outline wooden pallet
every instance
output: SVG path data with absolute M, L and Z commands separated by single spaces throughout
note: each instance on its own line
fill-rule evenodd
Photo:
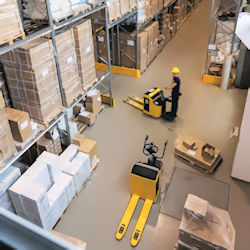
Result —
M 77 123 L 78 131 L 78 133 L 82 133 L 85 129 L 91 126 L 92 125 L 89 125 L 85 123 L 81 122 L 76 118 L 73 118 L 71 119 L 72 121 Z M 104 108 L 104 104 L 103 106 L 102 104 L 101 109 L 97 115 L 95 116 L 97 116 L 101 113 Z
M 66 21 L 74 16 L 72 13 L 71 15 L 70 15 L 66 17 L 59 18 L 58 20 L 53 20 L 54 24 L 59 25 L 60 23 L 61 22 Z
M 81 98 L 82 98 L 82 94 L 81 94 L 69 102 L 66 101 L 67 105 L 67 108 L 70 108 L 75 102 Z
M 14 40 L 19 39 L 25 40 L 26 38 L 26 37 L 25 33 L 21 33 L 23 34 L 20 34 L 10 38 L 11 37 L 4 39 L 6 40 L 1 41 L 0 44 L 1 45 L 8 43 L 11 47 L 14 43 Z
M 106 3 L 104 2 L 106 1 L 102 1 L 102 2 L 94 4 L 90 4 L 92 7 L 93 8 L 100 6 Z
M 59 111 L 57 112 L 59 113 L 53 114 L 52 114 L 50 118 L 46 121 L 38 121 L 34 119 L 33 120 L 37 123 L 43 126 L 43 129 L 48 128 L 52 123 L 58 119 L 60 115 L 61 115 L 65 112 L 65 108 L 64 107 L 60 107 Z
M 205 167 L 205 166 L 198 164 L 199 163 L 194 160 L 196 159 L 191 159 L 182 155 L 179 154 L 175 152 L 175 156 L 176 158 L 181 160 L 182 161 L 195 168 L 196 170 L 201 171 L 204 173 L 211 174 L 217 169 L 220 164 L 221 164 L 222 160 L 221 156 L 217 158 L 215 162 L 212 167 L 208 168 Z
M 77 9 L 73 10 L 73 16 L 77 16 L 81 14 L 84 14 L 91 10 L 91 6 L 85 6 L 85 8 L 80 7 Z
M 73 201 L 80 193 L 86 186 L 89 181 L 91 177 L 93 172 L 95 171 L 98 166 L 100 162 L 100 159 L 97 159 L 95 163 L 91 166 L 91 170 L 90 175 L 83 184 L 80 188 L 76 193 L 72 199 L 68 204 L 67 206 L 60 217 L 56 223 L 53 227 L 54 230 L 55 228 L 63 217 L 67 211 Z
M 83 86 L 83 89 L 84 93 L 88 92 L 93 86 L 95 82 L 97 82 L 98 79 L 96 77 L 95 81 L 92 82 L 94 83 L 90 83 L 88 84 Z

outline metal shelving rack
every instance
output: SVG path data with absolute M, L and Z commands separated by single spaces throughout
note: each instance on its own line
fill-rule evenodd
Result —
M 209 30 L 208 46 L 206 59 L 205 70 L 205 74 L 208 74 L 209 66 L 208 64 L 209 56 L 212 52 L 211 44 L 212 45 L 216 45 L 222 43 L 219 41 L 227 39 L 228 43 L 229 41 L 231 45 L 230 53 L 232 54 L 236 37 L 235 32 L 236 27 L 239 13 L 241 8 L 242 0 L 229 0 L 231 1 L 225 0 L 212 0 L 211 9 L 210 21 Z M 234 22 L 234 28 L 232 29 L 223 24 L 223 23 L 224 22 L 219 20 L 219 16 L 224 12 L 229 12 L 227 11 L 233 10 L 232 9 L 236 11 L 235 16 L 230 18 L 230 21 Z M 217 37 L 217 31 L 219 27 L 223 30 L 223 37 Z
M 0 55 L 10 51 L 19 47 L 28 42 L 40 37 L 50 34 L 54 48 L 54 54 L 56 65 L 58 77 L 59 84 L 62 100 L 62 106 L 64 107 L 64 111 L 47 127 L 42 131 L 33 139 L 20 151 L 8 161 L 4 167 L 0 169 L 0 173 L 1 173 L 12 164 L 16 161 L 35 143 L 48 131 L 56 125 L 63 119 L 64 119 L 66 127 L 67 141 L 68 145 L 71 141 L 71 138 L 69 124 L 68 113 L 67 111 L 72 108 L 84 98 L 88 94 L 86 93 L 82 94 L 70 107 L 67 107 L 64 92 L 62 86 L 62 82 L 59 63 L 58 61 L 55 37 L 58 30 L 63 28 L 70 27 L 78 21 L 88 17 L 92 14 L 100 10 L 105 9 L 105 21 L 106 37 L 109 42 L 109 30 L 108 13 L 108 9 L 106 3 L 99 5 L 84 13 L 69 18 L 56 24 L 54 24 L 50 6 L 50 1 L 46 0 L 46 4 L 48 13 L 48 19 L 49 23 L 48 27 L 42 29 L 33 33 L 34 34 L 27 35 L 25 40 L 19 40 L 15 41 L 13 45 L 0 46 Z M 107 46 L 107 52 L 108 58 L 107 62 L 108 67 L 108 71 L 100 77 L 96 83 L 94 83 L 90 90 L 97 87 L 97 86 L 102 85 L 106 88 L 110 96 L 110 103 L 112 107 L 112 100 L 111 77 L 111 67 L 110 52 L 110 48 L 111 47 Z M 108 82 L 108 88 L 104 85 L 103 81 Z M 17 0 L 18 5 L 19 1 Z
M 125 16 L 120 20 L 118 20 L 111 25 L 109 26 L 112 27 L 112 28 L 116 26 L 117 40 L 117 53 L 118 55 L 117 62 L 114 63 L 118 66 L 121 66 L 120 57 L 121 52 L 125 55 L 129 57 L 135 64 L 135 69 L 139 69 L 139 45 L 138 38 L 139 32 L 145 28 L 148 25 L 154 21 L 158 21 L 158 17 L 163 11 L 164 10 L 177 2 L 177 0 L 172 0 L 174 1 L 169 2 L 169 4 L 156 14 L 145 22 L 146 23 L 140 24 L 138 21 L 138 16 L 139 12 L 138 9 L 130 13 L 130 15 Z M 121 50 L 120 45 L 120 30 L 124 30 L 122 31 L 127 32 L 121 25 L 123 23 L 127 24 L 126 23 L 126 20 L 131 17 L 134 17 L 135 34 L 136 50 L 136 55 L 135 60 L 134 60 L 128 56 L 125 52 Z M 113 40 L 113 34 L 111 39 Z M 111 35 L 113 33 L 112 31 Z M 113 50 L 113 45 L 112 48 Z

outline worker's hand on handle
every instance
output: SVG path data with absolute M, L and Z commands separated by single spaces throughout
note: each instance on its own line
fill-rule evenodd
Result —
M 174 82 L 170 84 L 165 87 L 163 88 L 167 90 L 169 89 L 173 89 L 177 84 Z

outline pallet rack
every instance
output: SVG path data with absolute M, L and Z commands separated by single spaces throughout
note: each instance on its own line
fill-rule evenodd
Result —
M 65 128 L 65 132 L 67 136 L 67 144 L 70 144 L 71 140 L 71 137 L 69 124 L 68 111 L 74 107 L 78 103 L 86 96 L 88 92 L 83 94 L 69 107 L 67 107 L 65 96 L 62 86 L 62 82 L 60 68 L 58 59 L 57 54 L 57 49 L 55 40 L 55 36 L 58 30 L 68 27 L 70 27 L 76 22 L 85 18 L 89 18 L 91 14 L 92 14 L 103 9 L 105 10 L 105 21 L 106 37 L 109 42 L 109 30 L 108 13 L 108 9 L 106 3 L 102 3 L 101 5 L 95 7 L 90 10 L 72 17 L 66 19 L 62 21 L 55 24 L 53 20 L 52 14 L 50 6 L 50 0 L 45 0 L 48 14 L 48 27 L 42 29 L 33 33 L 34 34 L 27 35 L 25 40 L 16 40 L 12 46 L 8 45 L 0 46 L 0 55 L 10 51 L 19 47 L 28 42 L 40 37 L 50 34 L 54 48 L 54 56 L 56 64 L 58 78 L 60 91 L 62 100 L 62 105 L 64 109 L 60 115 L 55 119 L 49 123 L 47 127 L 42 131 L 33 139 L 20 151 L 6 162 L 5 166 L 2 168 L 0 168 L 0 174 L 2 172 L 16 161 L 35 143 L 48 131 L 55 126 L 59 126 L 58 125 L 60 121 L 64 120 Z M 105 92 L 109 94 L 110 98 L 110 103 L 112 107 L 112 102 L 111 73 L 110 47 L 107 46 L 107 51 L 108 59 L 106 63 L 107 65 L 107 72 L 101 75 L 99 78 L 88 91 L 100 85 L 104 86 Z M 18 0 L 17 1 L 20 12 L 20 5 Z M 21 12 L 20 15 L 22 17 Z
M 242 0 L 229 0 L 231 1 L 225 0 L 212 0 L 211 9 L 210 20 L 209 31 L 208 46 L 207 50 L 205 68 L 205 72 L 203 75 L 203 82 L 213 84 L 220 84 L 222 80 L 222 77 L 209 74 L 209 56 L 213 53 L 214 49 L 213 47 L 221 43 L 221 41 L 226 39 L 230 44 L 230 54 L 232 54 L 234 49 L 234 45 L 236 40 L 236 36 L 235 32 L 236 26 L 242 3 Z M 230 21 L 234 23 L 233 29 L 231 29 L 224 24 L 223 21 L 220 21 L 220 15 L 229 11 L 233 9 L 235 12 L 235 16 L 230 18 Z M 223 36 L 217 37 L 217 31 L 219 27 L 223 32 Z
M 147 20 L 142 24 L 138 22 L 139 11 L 137 9 L 108 25 L 109 29 L 111 29 L 111 47 L 112 54 L 111 73 L 114 73 L 126 75 L 134 77 L 139 78 L 143 72 L 140 71 L 139 66 L 139 45 L 138 38 L 139 32 L 147 26 L 154 21 L 158 21 L 159 16 L 162 12 L 168 8 L 173 8 L 176 3 L 178 3 L 178 0 L 172 0 L 161 10 L 152 17 Z M 136 43 L 136 53 L 135 60 L 131 58 L 127 55 L 134 63 L 134 67 L 130 68 L 121 66 L 121 62 L 120 58 L 121 52 L 125 55 L 127 54 L 120 48 L 120 30 L 127 32 L 122 26 L 123 25 L 129 26 L 133 25 L 136 33 L 135 39 Z M 106 62 L 100 56 L 97 49 L 97 53 L 96 57 L 99 59 L 97 65 L 97 69 L 106 71 L 109 69 L 101 62 Z M 117 49 L 117 60 L 115 57 L 115 49 Z M 188 14 L 188 18 L 190 16 L 195 8 Z M 94 23 L 101 25 L 104 23 L 98 22 Z M 116 32 L 116 40 L 114 35 Z M 186 21 L 186 17 L 183 21 Z M 157 55 L 153 60 L 157 57 L 158 53 Z M 110 46 L 108 43 L 107 46 Z M 147 67 L 152 63 L 151 62 Z M 138 0 L 137 5 L 138 7 Z

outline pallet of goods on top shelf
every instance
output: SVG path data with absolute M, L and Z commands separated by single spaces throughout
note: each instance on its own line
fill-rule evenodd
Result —
M 53 50 L 53 46 L 51 40 L 43 38 L 39 38 L 25 44 L 18 48 L 6 53 L 1 56 L 1 60 L 3 64 L 6 79 L 12 103 L 14 108 L 28 112 L 31 118 L 35 121 L 46 125 L 59 114 L 62 112 L 61 103 L 61 99 Z
M 24 39 L 26 38 L 20 16 L 16 0 L 3 0 L 5 1 L 0 1 L 0 24 L 1 22 L 0 29 L 0 45 L 5 44 L 13 45 L 14 40 L 18 38 Z
M 78 0 L 55 0 L 52 2 L 50 2 L 50 5 L 52 17 L 54 22 L 57 23 L 63 20 L 65 20 L 73 16 L 75 16 L 81 13 L 85 13 L 93 7 L 87 2 L 91 2 L 92 1 Z M 24 17 L 33 20 L 44 20 L 49 17 L 48 16 L 47 12 L 46 3 L 45 1 L 31 0 L 27 0 L 26 2 L 25 0 L 24 11 Z

